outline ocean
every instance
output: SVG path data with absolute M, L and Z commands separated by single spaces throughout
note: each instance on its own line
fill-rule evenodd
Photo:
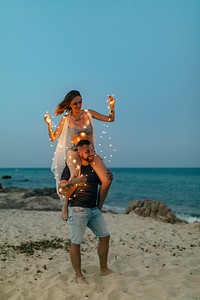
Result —
M 196 221 L 200 221 L 200 168 L 111 168 L 114 178 L 107 198 L 105 204 L 105 208 L 122 214 L 128 205 L 130 200 L 139 199 L 139 200 L 148 199 L 158 200 L 163 202 L 171 208 L 177 216 L 190 222 Z M 46 187 L 51 188 L 55 187 L 55 181 L 54 176 L 50 169 L 46 168 L 32 168 L 16 169 L 0 169 L 0 182 L 3 187 L 20 187 L 29 189 L 44 188 Z M 5 175 L 10 175 L 12 179 L 1 179 Z

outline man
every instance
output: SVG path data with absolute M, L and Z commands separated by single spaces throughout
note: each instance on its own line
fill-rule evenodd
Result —
M 63 171 L 61 178 L 59 190 L 60 193 L 65 194 L 69 197 L 69 205 L 68 209 L 69 213 L 69 221 L 71 241 L 70 254 L 72 265 L 75 271 L 76 277 L 78 283 L 87 283 L 81 271 L 81 259 L 80 246 L 83 241 L 84 233 L 88 226 L 99 239 L 98 244 L 98 253 L 100 265 L 100 275 L 107 275 L 113 272 L 108 267 L 107 262 L 109 247 L 109 242 L 110 236 L 101 212 L 105 199 L 105 195 L 98 193 L 98 186 L 100 183 L 99 178 L 92 168 L 90 164 L 93 160 L 95 154 L 92 146 L 88 140 L 81 140 L 78 144 L 78 153 L 81 159 L 81 176 L 77 177 L 70 182 L 68 182 L 70 175 L 69 168 L 66 166 Z M 108 172 L 108 177 L 111 185 L 112 179 L 112 174 Z M 63 212 L 64 214 L 67 208 L 66 206 Z

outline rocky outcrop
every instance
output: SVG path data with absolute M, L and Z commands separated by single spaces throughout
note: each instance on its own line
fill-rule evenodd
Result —
M 47 188 L 30 190 L 22 188 L 15 188 L 0 188 L 0 209 L 15 209 L 32 210 L 55 211 L 61 211 L 62 204 L 58 196 L 55 188 Z M 174 224 L 175 223 L 188 223 L 178 218 L 177 218 L 170 208 L 166 206 L 163 202 L 152 200 L 145 199 L 147 200 L 135 200 L 131 201 L 125 212 L 126 214 L 133 213 L 145 217 L 151 217 L 155 219 Z
M 132 212 L 140 216 L 147 217 L 151 217 L 158 220 L 169 223 L 173 224 L 178 223 L 187 223 L 187 222 L 177 218 L 170 208 L 166 206 L 163 202 L 152 200 L 147 199 L 143 200 L 132 200 L 129 205 L 125 211 L 126 215 Z
M 0 209 L 14 209 L 35 210 L 56 211 L 60 211 L 61 209 L 61 202 L 56 192 L 56 189 L 47 188 L 41 189 L 30 190 L 19 188 L 2 188 L 4 189 L 0 189 Z
M 30 190 L 26 192 L 23 196 L 25 198 L 36 197 L 40 196 L 39 197 L 47 196 L 51 197 L 55 199 L 58 199 L 58 194 L 57 196 L 56 188 L 45 188 L 41 189 L 37 188 L 39 189 Z

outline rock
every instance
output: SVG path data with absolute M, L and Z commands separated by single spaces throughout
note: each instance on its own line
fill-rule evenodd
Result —
M 176 217 L 175 215 L 170 208 L 163 203 L 164 202 L 146 199 L 144 200 L 135 200 L 131 201 L 129 205 L 125 211 L 126 214 L 130 214 L 128 213 L 133 212 L 138 215 L 145 217 L 151 217 L 158 220 L 169 223 L 173 224 L 178 223 L 187 223 L 187 222 Z
M 57 194 L 56 193 L 56 189 L 52 189 L 46 188 L 42 189 L 30 190 L 19 188 L 2 188 L 4 189 L 0 189 L 0 209 L 14 209 L 33 210 L 56 211 L 60 211 L 61 209 L 61 202 Z
M 3 174 L 2 179 L 6 180 L 7 179 L 12 179 L 12 176 L 8 175 L 4 175 Z
M 23 197 L 25 198 L 36 197 L 41 197 L 48 196 L 53 198 L 58 199 L 58 194 L 57 196 L 56 188 L 45 188 L 41 189 L 36 189 L 29 191 L 26 192 Z

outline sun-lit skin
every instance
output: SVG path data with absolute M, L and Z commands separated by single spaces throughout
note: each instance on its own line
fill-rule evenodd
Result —
M 80 118 L 81 114 L 84 113 L 83 114 L 79 123 L 80 124 L 80 128 L 85 128 L 83 127 L 89 125 L 89 121 L 86 115 L 82 109 L 82 100 L 80 96 L 75 96 L 71 102 L 70 106 L 72 110 L 72 115 L 76 120 L 76 118 Z M 105 122 L 113 122 L 115 118 L 114 109 L 115 102 L 115 98 L 112 96 L 108 96 L 108 100 L 110 107 L 110 109 L 111 113 L 107 116 L 99 113 L 93 110 L 89 110 L 89 111 L 94 119 Z M 62 131 L 66 117 L 64 115 L 62 118 L 55 132 L 52 129 L 52 121 L 49 113 L 44 114 L 44 120 L 49 126 L 49 132 L 50 140 L 53 142 L 59 137 Z M 80 138 L 81 139 L 87 139 L 91 140 L 92 137 L 85 134 L 85 136 L 81 135 L 71 140 L 71 143 L 77 144 Z M 69 126 L 69 128 L 74 126 L 78 127 L 75 120 L 71 120 Z
M 98 251 L 100 266 L 100 275 L 105 276 L 114 272 L 109 269 L 107 263 L 109 247 L 109 242 L 110 236 L 99 237 L 98 247 Z M 70 256 L 71 260 L 76 276 L 77 282 L 83 284 L 88 284 L 82 272 L 81 267 L 81 258 L 80 245 L 78 245 L 71 243 L 70 252 Z M 81 175 L 72 180 L 72 181 L 69 185 L 69 181 L 64 179 L 59 183 L 63 186 L 63 190 L 67 193 L 70 198 L 72 194 L 72 192 L 74 197 L 78 196 L 78 193 L 76 196 L 76 186 L 79 185 L 81 186 L 81 192 L 87 184 L 87 175 Z M 92 144 L 85 144 L 81 146 L 78 146 L 78 153 L 81 159 L 81 166 L 88 166 L 94 160 L 95 154 L 94 149 Z M 68 204 L 64 203 L 62 211 L 62 217 L 64 221 L 68 217 L 67 206 Z M 109 171 L 107 176 L 112 181 L 112 175 Z M 90 171 L 93 172 L 93 170 Z
M 93 143 L 93 129 L 90 134 L 86 134 L 84 130 L 88 125 L 92 125 L 88 113 L 90 113 L 91 117 L 97 120 L 104 122 L 114 122 L 115 118 L 115 100 L 114 96 L 109 95 L 107 100 L 109 104 L 109 108 L 110 110 L 109 115 L 103 115 L 96 111 L 92 110 L 82 110 L 82 99 L 80 93 L 77 91 L 71 91 L 66 96 L 64 100 L 60 103 L 55 112 L 56 115 L 59 115 L 66 110 L 66 111 L 70 112 L 70 118 L 68 126 L 69 130 L 74 127 L 80 130 L 80 134 L 72 136 L 69 145 L 69 150 L 71 145 L 76 145 L 81 140 L 86 139 Z M 101 185 L 99 195 L 100 207 L 102 208 L 104 202 L 108 192 L 111 182 L 108 178 L 107 173 L 107 168 L 99 155 L 95 154 L 93 159 L 90 163 L 93 169 L 97 174 L 102 184 Z M 70 181 L 80 175 L 80 169 L 81 161 L 77 151 L 69 151 L 66 160 L 66 162 L 70 170 Z M 50 115 L 47 113 L 44 117 L 45 122 L 48 124 L 48 128 L 50 140 L 53 142 L 58 139 L 63 129 L 65 123 L 66 115 L 61 118 L 59 125 L 54 131 L 52 127 L 52 123 Z M 73 93 L 71 98 L 67 98 L 71 92 Z

